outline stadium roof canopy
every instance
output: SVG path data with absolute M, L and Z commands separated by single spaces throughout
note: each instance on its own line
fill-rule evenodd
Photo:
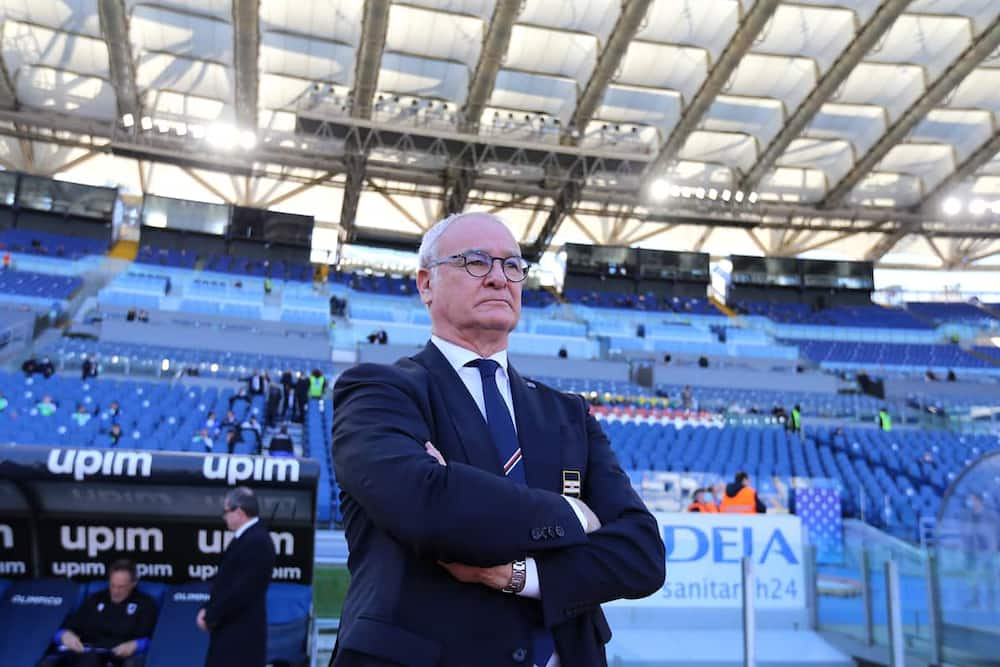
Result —
M 0 81 L 0 165 L 92 184 L 116 184 L 127 194 L 153 193 L 308 213 L 349 241 L 384 236 L 413 236 L 446 211 L 486 209 L 502 213 L 534 254 L 567 241 L 730 253 L 868 258 L 890 267 L 983 268 L 1000 262 L 1000 1 L 984 0 L 254 0 L 1 0 L 2 41 Z

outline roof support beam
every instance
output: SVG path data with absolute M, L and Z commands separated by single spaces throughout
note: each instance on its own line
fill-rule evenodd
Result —
M 259 30 L 259 0 L 232 0 L 235 83 L 235 106 L 237 122 L 243 128 L 256 131 L 257 125 L 258 89 L 258 62 L 260 35 Z
M 463 159 L 453 168 L 449 168 L 446 180 L 446 186 L 443 194 L 441 218 L 454 214 L 459 214 L 463 212 L 470 193 L 474 184 L 476 174 L 474 165 L 469 160 Z
M 876 167 L 878 163 L 918 125 L 930 111 L 940 104 L 953 89 L 1000 46 L 1000 16 L 927 88 L 927 90 L 913 105 L 903 113 L 881 138 L 830 191 L 821 203 L 821 207 L 826 208 L 839 205 L 857 184 Z
M 779 5 L 779 0 L 757 0 L 743 18 L 732 38 L 690 103 L 683 112 L 678 123 L 661 147 L 655 159 L 649 164 L 644 173 L 643 184 L 647 185 L 650 180 L 663 173 L 677 157 L 690 135 L 695 131 L 718 96 L 724 89 L 731 76 L 762 30 L 767 24 Z
M 125 114 L 131 114 L 134 128 L 138 128 L 142 111 L 141 103 L 136 82 L 135 67 L 132 59 L 126 12 L 123 0 L 99 0 L 98 6 L 99 22 L 109 54 L 110 79 L 116 95 L 119 122 Z
M 342 203 L 340 222 L 342 243 L 349 243 L 353 241 L 356 235 L 355 221 L 361 193 L 365 181 L 368 158 L 368 151 L 363 138 L 358 132 L 352 132 L 347 138 L 345 144 L 345 154 L 343 158 L 346 178 Z
M 362 35 L 356 63 L 354 86 L 352 93 L 353 104 L 351 114 L 353 118 L 371 119 L 373 100 L 377 82 L 381 59 L 385 44 L 389 20 L 390 0 L 366 0 L 362 22 Z
M 612 78 L 647 12 L 652 0 L 629 0 L 624 6 L 609 38 L 598 58 L 596 66 L 580 98 L 571 120 L 571 126 L 577 129 L 581 135 L 595 112 Z M 564 216 L 571 213 L 579 201 L 582 192 L 581 177 L 571 176 L 554 197 L 555 205 L 549 214 L 530 252 L 540 257 L 551 242 L 562 223 Z M 578 140 L 565 133 L 560 141 L 565 144 L 577 144 Z
M 555 196 L 553 204 L 545 221 L 537 236 L 525 256 L 531 261 L 538 261 L 552 242 L 565 216 L 571 214 L 581 199 L 586 170 L 583 161 L 577 161 L 568 174 L 566 182 Z
M 12 110 L 17 108 L 16 92 L 6 66 L 1 56 L 0 58 L 0 108 L 5 109 Z
M 938 184 L 927 194 L 922 203 L 924 210 L 930 213 L 930 207 L 943 197 L 955 186 L 971 176 L 982 167 L 991 161 L 1000 151 L 1000 130 L 996 130 L 992 138 L 971 154 L 953 173 L 949 175 Z
M 752 192 L 793 141 L 800 136 L 823 106 L 832 97 L 862 59 L 891 27 L 895 21 L 914 0 L 886 0 L 856 35 L 854 39 L 827 72 L 822 76 L 813 90 L 785 123 L 783 128 L 761 154 L 756 162 L 740 182 L 739 189 Z
M 892 249 L 911 230 L 904 225 L 893 231 L 885 234 L 881 240 L 871 247 L 865 256 L 865 260 L 875 262 L 879 262 L 885 255 L 889 253 Z
M 514 23 L 521 9 L 522 4 L 521 0 L 498 0 L 484 38 L 479 60 L 472 78 L 463 112 L 463 120 L 460 126 L 462 131 L 474 133 L 478 131 L 481 116 L 494 88 L 497 75 L 507 52 Z
M 613 29 L 597 60 L 595 68 L 578 101 L 577 106 L 571 118 L 570 125 L 582 135 L 597 109 L 613 76 L 621 64 L 629 46 L 647 13 L 652 0 L 628 0 L 624 5 Z M 564 142 L 578 142 L 567 134 L 562 137 Z

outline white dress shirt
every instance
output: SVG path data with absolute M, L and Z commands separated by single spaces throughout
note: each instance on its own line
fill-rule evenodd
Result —
M 254 525 L 259 522 L 259 517 L 253 517 L 245 523 L 234 532 L 234 540 L 240 538 L 248 529 Z
M 481 358 L 477 353 L 450 342 L 436 335 L 431 335 L 431 341 L 443 355 L 459 376 L 470 393 L 483 417 L 487 418 L 481 375 L 479 369 L 473 366 L 465 366 L 468 362 Z M 507 351 L 501 350 L 488 358 L 500 364 L 495 376 L 499 392 L 510 412 L 516 432 L 517 425 L 509 381 Z M 541 598 L 540 582 L 538 577 L 537 566 L 533 558 L 525 558 L 526 569 L 525 585 L 519 596 L 537 599 Z M 564 497 L 585 530 L 587 526 L 586 519 L 568 498 Z M 561 667 L 557 654 L 553 654 L 544 667 Z M 524 459 L 518 464 L 524 466 Z

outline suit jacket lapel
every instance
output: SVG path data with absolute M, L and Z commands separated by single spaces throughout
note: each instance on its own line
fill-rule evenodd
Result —
M 479 409 L 461 379 L 443 355 L 432 343 L 428 343 L 422 351 L 412 358 L 432 375 L 433 385 L 438 389 L 445 404 L 445 410 L 458 435 L 459 440 L 469 464 L 496 474 L 502 474 L 502 465 L 490 435 L 488 427 Z M 440 448 L 442 443 L 432 443 Z
M 553 426 L 544 413 L 542 402 L 537 395 L 534 385 L 529 385 L 508 363 L 508 372 L 517 425 L 518 437 L 521 447 L 526 479 L 529 487 L 546 489 L 557 492 L 561 489 L 560 469 L 562 438 L 559 429 Z

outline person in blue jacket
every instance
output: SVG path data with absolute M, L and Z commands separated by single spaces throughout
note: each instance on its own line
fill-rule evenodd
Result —
M 472 213 L 448 217 L 427 231 L 421 246 L 417 288 L 432 317 L 431 340 L 421 352 L 390 365 L 363 364 L 343 372 L 334 388 L 333 459 L 342 499 L 351 577 L 331 665 L 335 667 L 406 665 L 414 667 L 525 666 L 604 667 L 610 630 L 599 605 L 614 599 L 647 597 L 663 586 L 666 556 L 656 522 L 633 489 L 585 400 L 520 376 L 508 358 L 508 336 L 519 320 L 522 285 L 529 268 L 508 228 L 496 216 Z

